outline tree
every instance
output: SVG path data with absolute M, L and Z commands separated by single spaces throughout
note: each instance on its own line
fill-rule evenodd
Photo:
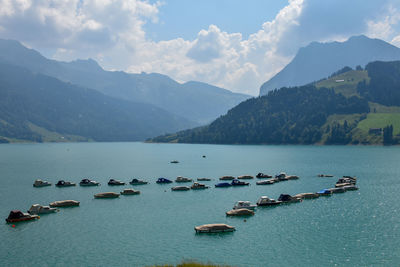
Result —
M 383 133 L 383 144 L 386 145 L 392 145 L 393 143 L 393 125 L 389 125 L 385 127 L 384 126 Z

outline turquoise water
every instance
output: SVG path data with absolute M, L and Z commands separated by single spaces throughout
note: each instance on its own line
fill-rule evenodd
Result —
M 177 263 L 184 259 L 195 259 L 200 261 L 241 266 L 390 266 L 400 265 L 400 147 L 328 146 L 238 146 L 125 143 L 73 143 L 69 144 L 6 144 L 0 146 L 0 212 L 3 222 L 11 209 L 27 210 L 34 203 L 47 204 L 55 200 L 72 199 L 81 201 L 81 207 L 63 209 L 57 214 L 44 215 L 38 221 L 17 224 L 15 228 L 0 222 L 0 257 L 2 266 L 140 266 L 165 263 Z M 357 175 L 360 190 L 273 208 L 258 208 L 254 216 L 246 220 L 226 217 L 225 212 L 230 210 L 236 200 L 251 200 L 254 204 L 261 195 L 276 198 L 282 193 L 314 192 L 333 185 L 341 175 Z M 219 176 L 254 174 L 261 172 L 275 174 L 281 171 L 300 176 L 299 180 L 283 182 L 273 185 L 257 186 L 255 178 L 248 187 L 232 188 L 213 188 Z M 171 192 L 170 188 L 177 184 L 163 185 L 154 184 L 157 177 L 175 178 L 179 175 L 195 178 L 206 177 L 214 178 L 209 184 L 212 188 L 202 191 Z M 151 184 L 133 187 L 140 190 L 142 194 L 105 200 L 92 198 L 96 192 L 120 191 L 125 187 L 111 187 L 106 184 L 110 177 L 128 182 L 133 177 L 148 180 Z M 38 177 L 54 182 L 61 179 L 77 182 L 86 177 L 102 182 L 101 187 L 33 188 L 32 183 Z M 215 222 L 227 223 L 236 227 L 237 231 L 228 234 L 196 235 L 193 226 Z M 318 173 L 334 174 L 336 178 L 317 178 Z M 179 160 L 180 164 L 169 164 L 174 159 Z

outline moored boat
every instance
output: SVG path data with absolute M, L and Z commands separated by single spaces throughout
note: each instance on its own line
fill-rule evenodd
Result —
M 254 177 L 250 175 L 241 175 L 243 176 L 238 176 L 237 179 L 253 179 Z
M 27 212 L 30 214 L 44 214 L 53 213 L 58 211 L 58 209 L 49 207 L 50 206 L 43 206 L 39 204 L 35 204 L 31 206 L 31 207 Z
M 170 163 L 176 164 L 180 162 L 177 160 L 172 160 Z
M 197 226 L 193 229 L 195 229 L 196 233 L 214 233 L 227 232 L 231 232 L 235 231 L 235 227 L 225 224 L 206 224 L 204 225 Z
M 55 186 L 60 187 L 65 187 L 76 186 L 76 183 L 70 182 L 69 181 L 59 180 L 55 185 Z
M 320 191 L 316 193 L 319 194 L 321 196 L 330 196 L 332 195 L 332 191 L 328 189 L 322 189 L 324 190 L 320 190 Z
M 346 185 L 348 186 L 343 186 L 343 188 L 347 191 L 351 191 L 358 190 L 358 187 L 354 185 Z
M 205 189 L 209 188 L 209 186 L 207 186 L 204 184 L 199 183 L 195 182 L 191 187 L 192 190 L 196 190 Z
M 328 190 L 329 190 L 333 193 L 344 193 L 346 190 L 342 187 L 337 187 L 333 188 L 329 188 Z
M 79 182 L 80 186 L 96 186 L 100 185 L 100 183 L 93 180 L 87 179 L 82 179 L 80 183 Z
M 318 198 L 319 196 L 319 194 L 317 193 L 302 193 L 294 195 L 295 198 L 307 199 L 311 199 Z
M 257 207 L 256 205 L 252 205 L 250 201 L 237 201 L 233 207 L 233 209 L 244 209 L 242 208 L 247 209 L 253 210 Z
M 333 175 L 325 174 L 319 174 L 316 176 L 321 177 L 335 177 Z
M 268 179 L 266 180 L 257 181 L 256 184 L 258 185 L 267 185 L 274 184 L 275 182 L 275 180 L 271 179 Z
M 129 182 L 131 185 L 139 185 L 148 184 L 148 182 L 146 181 L 141 180 L 134 178 Z
M 37 215 L 32 215 L 28 213 L 24 213 L 19 210 L 12 210 L 7 218 L 5 219 L 7 223 L 13 223 L 17 222 L 28 221 L 41 218 Z
M 215 183 L 215 187 L 228 187 L 232 186 L 230 183 L 225 182 L 216 184 Z
M 283 203 L 292 203 L 301 202 L 302 200 L 301 198 L 297 198 L 292 196 L 288 194 L 281 194 L 278 199 L 278 201 L 281 201 Z
M 197 178 L 197 181 L 211 181 L 211 178 Z
M 79 201 L 71 200 L 64 200 L 60 201 L 55 201 L 50 203 L 49 206 L 52 207 L 70 207 L 79 206 L 80 202 Z
M 121 180 L 110 179 L 108 183 L 108 185 L 112 186 L 117 185 L 125 185 L 125 182 L 119 181 Z
M 135 195 L 140 194 L 140 191 L 139 190 L 135 190 L 130 188 L 129 189 L 125 189 L 119 193 L 122 195 Z
M 34 182 L 33 186 L 36 187 L 40 187 L 51 186 L 51 183 L 50 182 L 39 179 L 36 179 Z
M 160 177 L 162 178 L 158 178 L 156 182 L 156 183 L 161 184 L 168 183 L 172 183 L 172 181 L 166 178 Z
M 231 185 L 234 186 L 246 186 L 250 184 L 247 182 L 241 181 L 237 179 L 233 179 L 235 180 L 232 180 Z
M 223 176 L 218 179 L 220 180 L 232 180 L 236 178 L 232 176 L 231 176 Z
M 272 176 L 267 174 L 262 173 L 258 173 L 256 176 L 256 178 L 272 178 Z
M 186 186 L 174 186 L 176 187 L 172 187 L 171 190 L 174 191 L 186 191 L 190 190 L 190 187 Z
M 278 201 L 274 199 L 270 198 L 266 196 L 261 196 L 257 202 L 257 206 L 274 206 L 278 205 L 282 203 L 281 201 Z
M 227 216 L 251 216 L 255 214 L 256 213 L 252 210 L 244 208 L 240 209 L 233 209 L 227 212 L 226 213 Z
M 117 198 L 121 195 L 120 194 L 113 192 L 101 192 L 103 193 L 98 193 L 94 195 L 94 198 Z
M 175 182 L 180 183 L 190 182 L 194 181 L 192 179 L 180 176 L 178 176 L 175 181 Z

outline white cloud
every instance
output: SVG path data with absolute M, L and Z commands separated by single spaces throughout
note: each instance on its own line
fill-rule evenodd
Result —
M 104 68 L 137 72 L 159 72 L 170 76 L 178 81 L 199 80 L 237 91 L 256 95 L 261 84 L 270 78 L 288 63 L 300 47 L 314 41 L 344 40 L 352 35 L 365 33 L 372 37 L 379 37 L 398 45 L 400 44 L 398 0 L 367 1 L 359 0 L 289 0 L 287 6 L 282 9 L 273 20 L 260 25 L 260 30 L 244 39 L 240 33 L 227 33 L 214 24 L 205 29 L 200 29 L 195 40 L 177 39 L 155 42 L 147 38 L 143 25 L 150 22 L 157 23 L 159 11 L 162 6 L 159 2 L 152 4 L 145 0 L 65 0 L 61 1 L 41 0 L 0 0 L 0 37 L 20 40 L 31 47 L 60 60 L 72 60 L 78 58 L 95 58 Z

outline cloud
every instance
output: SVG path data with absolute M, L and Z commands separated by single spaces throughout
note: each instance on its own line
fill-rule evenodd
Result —
M 196 80 L 206 82 L 237 91 L 257 95 L 261 84 L 273 76 L 291 60 L 299 48 L 313 41 L 321 41 L 344 40 L 353 35 L 366 34 L 371 37 L 381 38 L 400 46 L 400 13 L 398 9 L 400 0 L 367 1 L 363 0 L 289 0 L 287 6 L 281 9 L 274 19 L 263 23 L 258 31 L 245 38 L 239 33 L 229 33 L 212 24 L 206 29 L 199 29 L 197 37 L 193 40 L 176 39 L 154 42 L 148 38 L 143 26 L 147 23 L 157 23 L 159 13 L 162 8 L 161 2 L 151 3 L 145 0 L 65 0 L 61 1 L 39 0 L 0 0 L 0 37 L 19 40 L 31 47 L 60 60 L 72 60 L 78 58 L 94 58 L 105 68 L 113 70 L 124 70 L 132 72 L 160 72 L 180 81 Z

